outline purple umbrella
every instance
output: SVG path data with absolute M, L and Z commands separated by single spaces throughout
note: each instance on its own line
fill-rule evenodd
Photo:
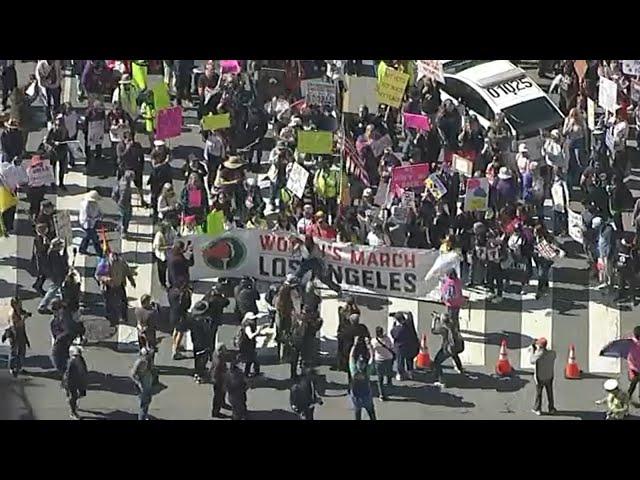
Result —
M 626 359 L 633 343 L 631 339 L 626 338 L 612 341 L 602 348 L 599 354 L 601 356 L 615 358 L 624 358 Z

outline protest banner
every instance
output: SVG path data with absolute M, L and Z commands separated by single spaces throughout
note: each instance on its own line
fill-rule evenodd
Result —
M 358 77 L 345 75 L 345 89 L 342 108 L 343 113 L 358 113 L 361 105 L 366 106 L 370 112 L 376 112 L 378 109 L 378 99 L 376 91 L 377 82 L 376 78 L 366 77 Z
M 31 164 L 27 169 L 28 185 L 32 187 L 44 186 L 46 185 L 55 184 L 55 179 L 53 170 L 48 159 L 34 159 L 31 160 Z
M 194 265 L 190 270 L 192 280 L 220 277 L 241 277 L 246 275 L 270 283 L 282 281 L 287 274 L 296 272 L 302 259 L 299 248 L 305 239 L 289 232 L 254 229 L 235 229 L 215 238 L 205 235 L 194 235 L 184 240 L 191 240 L 194 246 Z M 427 288 L 424 279 L 439 256 L 438 250 L 414 249 L 390 247 L 374 247 L 327 241 L 316 239 L 316 243 L 323 254 L 329 273 L 344 289 L 367 293 L 416 299 L 427 295 Z
M 409 79 L 409 75 L 398 71 L 392 68 L 387 67 L 381 79 L 377 84 L 377 91 L 378 103 L 390 106 L 394 108 L 400 108 L 404 95 L 407 84 Z
M 286 188 L 296 195 L 298 198 L 302 199 L 309 175 L 308 171 L 298 163 L 294 163 L 290 171 L 289 176 L 287 180 Z
M 178 137 L 182 131 L 182 108 L 179 106 L 165 109 L 159 111 L 157 116 L 156 133 L 155 138 L 161 140 Z
M 427 190 L 429 190 L 436 200 L 438 200 L 445 195 L 448 191 L 446 187 L 437 176 L 435 173 L 430 175 L 424 183 Z
M 640 80 L 634 79 L 631 80 L 630 91 L 630 97 L 632 101 L 636 102 L 640 102 Z
M 208 114 L 201 119 L 203 130 L 213 131 L 228 128 L 230 127 L 230 114 L 227 113 L 223 114 L 216 114 L 218 115 Z
M 453 154 L 452 159 L 452 163 L 454 170 L 460 173 L 469 177 L 473 176 L 473 161 L 456 154 Z
M 624 74 L 629 75 L 635 76 L 640 75 L 640 60 L 622 60 L 622 70 Z
M 570 237 L 578 243 L 583 244 L 584 227 L 584 223 L 581 215 L 577 213 L 572 211 L 571 209 L 567 209 L 568 217 L 568 232 Z
M 417 81 L 424 77 L 430 79 L 432 78 L 441 83 L 445 83 L 444 78 L 443 64 L 441 60 L 419 60 L 415 63 L 417 63 L 418 70 L 417 77 Z
M 227 73 L 234 74 L 238 74 L 241 72 L 241 68 L 240 64 L 238 60 L 220 60 L 221 71 L 223 74 Z
M 101 121 L 94 121 L 88 122 L 87 133 L 87 144 L 89 148 L 94 148 L 98 145 L 102 146 L 104 140 L 105 130 L 105 125 L 104 121 L 100 120 Z
M 591 131 L 595 130 L 595 116 L 596 104 L 592 99 L 588 98 L 587 99 L 587 123 L 588 127 Z
M 393 146 L 393 142 L 390 136 L 387 134 L 379 139 L 373 142 L 369 145 L 373 153 L 375 158 L 382 156 L 386 148 L 390 148 Z
M 305 99 L 308 105 L 328 106 L 332 108 L 335 108 L 337 100 L 336 86 L 330 83 L 323 82 L 318 80 L 309 80 L 301 82 L 301 92 Z
M 152 87 L 154 106 L 157 115 L 160 110 L 168 108 L 171 106 L 170 98 L 168 88 L 164 81 L 161 81 Z
M 489 191 L 489 186 L 488 179 L 484 177 L 480 178 L 474 177 L 467 179 L 465 199 L 464 200 L 464 211 L 484 211 L 488 209 Z
M 320 154 L 328 154 L 333 152 L 333 135 L 331 132 L 323 131 L 299 131 L 298 136 L 297 150 L 301 153 Z
M 583 79 L 588 67 L 586 60 L 575 60 L 574 63 L 574 69 L 580 81 Z
M 429 175 L 429 164 L 423 163 L 406 166 L 398 166 L 393 168 L 391 172 L 391 177 L 389 189 L 391 194 L 395 196 L 401 196 L 404 189 L 419 188 L 425 186 L 425 180 Z
M 403 113 L 404 124 L 405 128 L 412 128 L 416 129 L 420 131 L 430 131 L 431 127 L 429 119 L 427 116 L 407 113 Z
M 68 210 L 60 210 L 55 213 L 54 218 L 54 224 L 56 232 L 57 237 L 62 239 L 66 241 L 68 246 L 72 244 L 73 236 L 70 215 Z
M 618 106 L 617 101 L 617 85 L 615 82 L 604 77 L 600 77 L 599 83 L 598 104 L 607 111 L 613 113 L 617 110 Z

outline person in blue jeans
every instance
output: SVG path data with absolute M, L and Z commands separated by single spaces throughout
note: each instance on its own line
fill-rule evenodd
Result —
M 392 340 L 384 333 L 384 329 L 378 325 L 375 330 L 375 337 L 371 342 L 374 354 L 374 363 L 377 376 L 379 391 L 379 398 L 384 401 L 387 400 L 387 389 L 393 385 L 392 381 L 393 377 L 393 363 L 395 356 Z
M 103 256 L 103 253 L 98 236 L 97 229 L 97 223 L 101 220 L 102 216 L 98 203 L 100 196 L 97 191 L 93 190 L 88 193 L 86 197 L 82 202 L 79 212 L 79 222 L 85 234 L 80 244 L 79 251 L 82 254 L 87 254 L 87 248 L 91 242 L 98 256 Z
M 19 299 L 15 297 L 11 299 L 11 309 L 9 315 L 9 326 L 2 335 L 2 344 L 9 340 L 10 348 L 8 363 L 9 370 L 14 377 L 18 377 L 18 373 L 22 371 L 22 367 L 26 354 L 26 348 L 31 346 L 26 331 L 25 319 L 31 316 L 31 314 L 22 309 L 22 305 Z
M 370 420 L 376 420 L 376 417 L 370 381 L 370 377 L 373 366 L 374 355 L 372 349 L 369 339 L 365 337 L 356 337 L 355 341 L 350 353 L 349 365 L 351 376 L 350 392 L 349 394 L 354 410 L 355 420 L 362 420 L 362 409 L 366 410 Z
M 131 376 L 138 388 L 139 406 L 138 420 L 148 420 L 148 412 L 152 397 L 153 377 L 153 368 L 151 356 L 153 352 L 145 347 L 140 350 L 140 354 L 131 371 Z

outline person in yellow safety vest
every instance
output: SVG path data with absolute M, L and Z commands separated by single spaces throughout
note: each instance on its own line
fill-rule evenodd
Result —
M 606 415 L 606 420 L 621 420 L 629 414 L 630 399 L 628 393 L 620 389 L 617 379 L 607 379 L 604 384 L 604 388 L 608 395 L 603 399 L 596 401 L 596 406 L 607 402 L 608 409 Z
M 337 201 L 340 185 L 340 172 L 331 168 L 331 159 L 325 156 L 321 162 L 320 167 L 316 173 L 313 180 L 314 189 L 317 199 L 322 205 L 322 210 L 333 219 L 336 219 L 337 209 Z
M 147 87 L 148 61 L 144 60 L 133 60 L 131 65 L 133 81 L 134 86 L 140 91 L 144 91 Z

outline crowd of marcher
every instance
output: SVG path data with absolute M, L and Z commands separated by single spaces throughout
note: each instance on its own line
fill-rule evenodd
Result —
M 550 269 L 564 254 L 556 239 L 568 236 L 572 201 L 582 203 L 580 235 L 593 275 L 619 299 L 637 296 L 637 275 L 640 269 L 637 235 L 640 230 L 640 198 L 636 204 L 624 180 L 630 174 L 629 148 L 630 128 L 640 117 L 633 77 L 623 73 L 620 61 L 587 61 L 585 72 L 579 74 L 572 59 L 539 66 L 541 76 L 557 72 L 550 89 L 559 92 L 564 121 L 548 132 L 541 132 L 538 152 L 518 141 L 501 113 L 485 129 L 465 105 L 442 99 L 436 79 L 417 75 L 414 61 L 233 61 L 238 69 L 210 60 L 202 70 L 191 60 L 162 61 L 163 79 L 176 105 L 196 106 L 203 142 L 201 156 L 190 154 L 178 179 L 173 177 L 171 148 L 156 136 L 156 90 L 147 83 L 152 61 L 76 61 L 40 60 L 28 82 L 19 85 L 13 61 L 1 61 L 3 110 L 11 109 L 1 133 L 2 231 L 13 235 L 18 192 L 25 192 L 34 233 L 33 263 L 34 289 L 43 297 L 37 313 L 52 314 L 53 360 L 67 386 L 72 415 L 76 415 L 76 401 L 86 390 L 80 346 L 84 333 L 79 313 L 81 295 L 78 274 L 69 262 L 67 243 L 56 235 L 53 204 L 43 198 L 50 188 L 66 191 L 65 174 L 83 157 L 87 176 L 107 164 L 120 217 L 119 231 L 126 239 L 136 198 L 140 208 L 150 208 L 156 226 L 152 246 L 160 285 L 167 289 L 174 359 L 181 358 L 185 332 L 190 331 L 194 347 L 194 380 L 213 383 L 212 416 L 218 416 L 228 393 L 234 419 L 246 418 L 247 377 L 260 374 L 256 340 L 273 327 L 280 358 L 291 365 L 291 405 L 303 418 L 312 419 L 315 405 L 321 402 L 315 379 L 320 300 L 314 278 L 342 294 L 323 263 L 316 239 L 375 246 L 389 246 L 457 252 L 461 261 L 442 278 L 441 294 L 448 313 L 435 321 L 431 332 L 442 336 L 442 348 L 434 358 L 438 382 L 443 385 L 441 362 L 451 357 L 460 373 L 463 369 L 458 355 L 464 348 L 457 317 L 464 302 L 462 287 L 485 287 L 497 303 L 509 282 L 525 285 L 537 278 L 537 299 L 548 293 Z M 246 277 L 229 293 L 222 283 L 193 305 L 189 269 L 193 264 L 193 246 L 179 237 L 193 233 L 216 233 L 235 228 L 285 230 L 304 238 L 302 266 L 267 294 L 272 322 L 260 326 L 256 283 Z M 420 342 L 411 316 L 398 312 L 388 336 L 380 326 L 373 336 L 360 321 L 360 311 L 351 297 L 340 311 L 336 368 L 346 372 L 357 419 L 364 408 L 375 419 L 370 376 L 377 373 L 380 399 L 387 399 L 395 362 L 398 382 L 410 378 Z M 105 316 L 113 326 L 128 319 L 127 285 L 136 286 L 135 270 L 105 242 L 98 191 L 89 191 L 79 207 L 78 221 L 84 233 L 78 253 L 86 256 L 90 244 L 100 259 L 94 275 L 104 296 Z M 356 113 L 343 112 L 346 75 L 375 77 L 380 66 L 411 74 L 399 109 L 384 104 L 371 113 L 365 105 Z M 154 365 L 160 309 L 146 294 L 135 311 L 141 350 L 131 374 L 140 390 L 140 418 L 146 418 L 157 373 Z M 427 185 L 405 189 L 412 201 L 387 190 L 394 168 L 425 163 L 446 192 L 440 195 Z M 467 177 L 453 167 L 454 153 L 472 162 L 473 177 L 488 179 L 488 206 L 478 211 L 464 211 Z M 601 76 L 617 82 L 619 107 L 615 113 L 597 113 L 595 125 L 587 125 L 588 102 L 598 102 L 598 80 Z M 216 333 L 232 294 L 241 323 L 233 347 L 216 344 Z M 34 100 L 43 98 L 49 130 L 34 154 L 26 150 L 26 140 L 34 125 Z M 7 338 L 17 345 L 12 371 L 17 376 L 28 340 L 19 302 L 12 306 L 16 320 Z M 325 154 L 303 153 L 299 140 L 302 132 L 332 132 L 335 145 Z M 78 100 L 88 104 L 80 110 L 60 101 L 65 66 L 78 78 Z M 286 187 L 295 164 L 310 173 L 301 196 Z M 305 91 L 312 80 L 335 86 L 335 93 L 314 101 Z M 30 179 L 26 168 L 48 161 L 53 171 L 51 182 Z M 426 131 L 405 126 L 403 114 L 427 116 L 432 127 Z M 633 209 L 634 232 L 625 232 L 621 212 Z M 227 126 L 208 128 L 208 117 L 229 115 Z M 262 170 L 263 152 L 268 164 L 266 184 L 255 179 Z M 151 173 L 144 185 L 145 153 L 151 158 Z M 149 137 L 148 150 L 135 139 L 138 133 Z M 553 204 L 548 221 L 544 205 L 549 198 Z M 185 180 L 179 192 L 175 180 Z

